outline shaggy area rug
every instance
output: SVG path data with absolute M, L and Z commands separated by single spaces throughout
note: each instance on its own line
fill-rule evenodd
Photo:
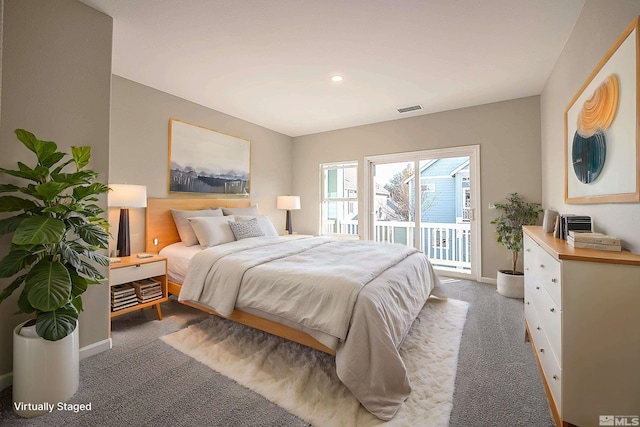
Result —
M 165 342 L 213 369 L 258 393 L 292 413 L 316 426 L 413 426 L 417 425 L 448 426 L 451 411 L 459 347 L 468 307 L 468 302 L 431 296 L 426 303 L 401 346 L 400 351 L 408 371 L 412 387 L 412 393 L 391 421 L 385 423 L 367 412 L 337 377 L 334 357 L 272 335 L 213 316 L 200 323 L 161 338 Z

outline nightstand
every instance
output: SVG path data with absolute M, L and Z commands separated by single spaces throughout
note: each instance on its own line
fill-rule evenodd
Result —
M 157 255 L 147 258 L 138 258 L 135 254 L 128 257 L 122 257 L 120 262 L 110 264 L 110 272 L 109 283 L 112 291 L 115 286 L 131 283 L 135 281 L 149 282 L 152 286 L 152 281 L 159 282 L 162 296 L 158 299 L 147 302 L 139 302 L 134 305 L 114 311 L 110 311 L 111 318 L 133 311 L 148 307 L 155 306 L 156 312 L 159 320 L 162 320 L 162 315 L 160 303 L 168 301 L 167 282 L 167 258 L 162 256 Z M 109 297 L 113 299 L 111 291 Z M 110 307 L 112 307 L 111 301 L 110 299 Z

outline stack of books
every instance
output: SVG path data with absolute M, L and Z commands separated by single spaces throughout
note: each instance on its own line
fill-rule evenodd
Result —
M 125 283 L 125 284 L 116 285 L 111 287 L 111 308 L 113 312 L 118 311 L 133 306 L 138 305 L 138 300 L 136 296 L 136 292 L 134 288 L 129 284 Z
M 621 251 L 621 240 L 618 238 L 606 235 L 601 233 L 569 231 L 567 238 L 567 243 L 576 248 L 581 248 L 602 250 L 611 251 Z
M 580 216 L 572 214 L 561 214 L 558 218 L 558 225 L 557 223 L 558 233 L 554 236 L 564 240 L 568 240 L 568 233 L 571 231 L 592 232 L 592 222 L 590 216 Z
M 138 303 L 144 303 L 152 301 L 158 299 L 162 298 L 162 291 L 161 284 L 159 281 L 152 279 L 145 279 L 141 280 L 132 282 L 132 285 L 135 290 L 136 295 Z

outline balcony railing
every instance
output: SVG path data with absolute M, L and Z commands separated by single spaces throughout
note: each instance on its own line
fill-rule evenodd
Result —
M 438 268 L 459 271 L 470 271 L 471 265 L 471 254 L 470 223 L 465 222 L 460 224 L 446 223 L 420 223 L 420 250 L 425 253 L 433 265 Z M 413 247 L 415 246 L 415 223 L 400 221 L 375 221 L 374 226 L 374 240 L 378 242 L 398 243 Z M 358 220 L 344 220 L 342 221 L 331 221 L 326 223 L 325 234 L 358 235 Z

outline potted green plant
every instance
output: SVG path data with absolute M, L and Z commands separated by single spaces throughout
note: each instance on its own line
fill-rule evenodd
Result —
M 96 172 L 86 169 L 91 157 L 90 146 L 71 147 L 71 155 L 59 151 L 55 142 L 39 140 L 30 132 L 18 128 L 16 132 L 18 140 L 37 157 L 33 167 L 18 161 L 17 169 L 0 169 L 0 174 L 26 181 L 24 185 L 9 183 L 0 184 L 0 193 L 13 193 L 0 196 L 0 212 L 14 214 L 0 220 L 0 234 L 13 234 L 9 251 L 0 261 L 0 278 L 16 277 L 0 294 L 0 303 L 22 286 L 18 301 L 18 313 L 32 314 L 35 320 L 35 337 L 21 334 L 23 324 L 14 330 L 14 401 L 17 393 L 27 402 L 44 402 L 41 390 L 29 391 L 33 387 L 22 384 L 38 381 L 47 389 L 56 382 L 41 376 L 61 372 L 75 378 L 75 385 L 69 384 L 58 401 L 68 400 L 77 390 L 77 373 L 79 361 L 77 357 L 77 320 L 82 307 L 82 295 L 90 284 L 97 284 L 104 278 L 95 265 L 108 266 L 109 258 L 97 251 L 107 248 L 109 235 L 107 230 L 108 221 L 100 216 L 104 211 L 96 203 L 98 195 L 109 192 L 108 186 L 94 181 L 99 177 Z M 48 361 L 41 366 L 25 366 L 26 362 L 37 364 L 32 358 L 38 357 L 35 345 L 42 345 Z M 66 367 L 52 365 L 52 358 L 60 359 L 61 365 L 71 360 L 70 375 Z M 65 342 L 76 352 L 75 356 L 59 349 Z M 40 341 L 22 344 L 27 339 Z M 21 378 L 22 372 L 30 378 Z
M 503 212 L 490 223 L 496 226 L 497 242 L 503 245 L 511 252 L 512 258 L 512 270 L 499 270 L 497 277 L 497 288 L 499 293 L 508 297 L 517 298 L 524 298 L 524 276 L 522 272 L 517 271 L 517 263 L 519 255 L 523 248 L 523 231 L 522 227 L 525 225 L 535 225 L 538 221 L 539 215 L 542 210 L 540 203 L 529 203 L 524 201 L 523 197 L 516 193 L 512 193 L 507 198 L 506 203 L 496 203 L 495 208 Z

